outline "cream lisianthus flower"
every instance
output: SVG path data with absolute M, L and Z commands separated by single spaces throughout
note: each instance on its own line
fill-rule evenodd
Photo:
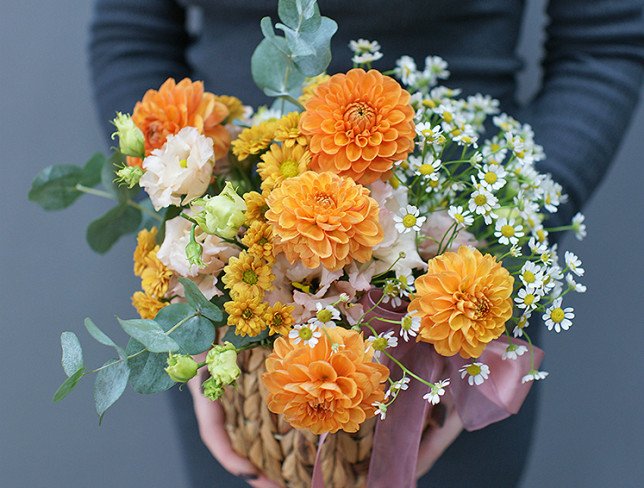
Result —
M 149 195 L 153 205 L 156 210 L 170 206 L 184 204 L 204 194 L 210 182 L 214 164 L 214 154 L 212 140 L 200 134 L 196 128 L 186 127 L 175 135 L 169 136 L 164 146 L 160 149 L 156 149 L 143 162 L 144 174 L 139 181 L 140 186 L 144 188 Z

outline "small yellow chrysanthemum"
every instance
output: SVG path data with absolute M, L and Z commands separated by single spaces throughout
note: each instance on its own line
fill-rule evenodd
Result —
M 297 145 L 306 146 L 308 142 L 307 138 L 300 132 L 299 128 L 300 112 L 291 112 L 278 120 L 275 132 L 275 140 L 283 143 L 283 146 L 290 148 L 297 144 Z
M 267 262 L 272 263 L 274 260 L 272 233 L 272 226 L 265 222 L 257 220 L 253 222 L 243 238 L 242 242 L 248 249 L 248 254 L 265 259 Z
M 244 290 L 236 297 L 231 301 L 224 304 L 224 308 L 228 316 L 227 322 L 229 326 L 235 326 L 237 335 L 246 336 L 258 336 L 267 326 L 265 320 L 267 304 L 263 302 L 260 296 L 248 290 Z
M 303 106 L 311 99 L 314 94 L 315 90 L 320 84 L 324 83 L 330 79 L 330 75 L 323 73 L 314 77 L 306 78 L 302 90 L 302 95 L 297 99 Z
M 141 274 L 145 268 L 144 259 L 155 247 L 158 228 L 154 227 L 150 230 L 144 229 L 139 232 L 137 236 L 137 245 L 133 255 L 134 265 L 134 274 L 137 276 L 141 276 Z
M 244 129 L 239 135 L 237 139 L 232 142 L 232 153 L 241 161 L 252 155 L 258 154 L 268 147 L 273 139 L 277 122 L 274 120 L 269 120 L 252 127 Z
M 213 97 L 217 101 L 225 105 L 228 109 L 229 114 L 226 118 L 225 123 L 230 123 L 237 119 L 241 119 L 244 114 L 244 110 L 243 103 L 237 97 L 225 95 L 221 95 Z
M 307 171 L 311 158 L 311 154 L 303 147 L 298 145 L 291 147 L 281 146 L 277 144 L 272 144 L 270 150 L 260 156 L 262 160 L 257 166 L 258 173 L 262 179 L 261 189 L 266 196 L 269 193 L 286 179 L 298 176 Z
M 271 271 L 271 268 L 265 260 L 244 251 L 237 257 L 231 257 L 227 265 L 224 269 L 224 275 L 222 280 L 226 288 L 230 290 L 231 297 L 235 298 L 244 290 L 251 292 L 262 297 L 264 292 L 272 288 L 272 283 L 275 278 Z
M 132 304 L 141 318 L 144 319 L 154 319 L 159 311 L 169 304 L 167 302 L 163 302 L 152 296 L 150 296 L 140 291 L 136 291 L 132 297 Z
M 265 221 L 265 214 L 268 209 L 268 207 L 264 196 L 254 191 L 244 194 L 244 198 L 246 205 L 246 220 L 251 226 L 254 221 L 260 220 Z
M 164 297 L 168 289 L 169 283 L 173 273 L 158 259 L 157 255 L 158 247 L 147 254 L 144 260 L 144 268 L 141 274 L 141 279 L 142 287 L 146 294 L 155 297 L 160 298 Z
M 278 301 L 272 306 L 267 309 L 265 316 L 265 320 L 270 330 L 270 334 L 278 334 L 284 336 L 288 334 L 295 321 L 292 314 L 295 306 L 289 305 L 285 305 Z

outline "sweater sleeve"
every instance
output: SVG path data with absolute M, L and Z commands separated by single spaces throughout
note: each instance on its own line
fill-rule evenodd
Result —
M 555 224 L 566 222 L 584 205 L 605 174 L 629 123 L 640 94 L 644 69 L 644 25 L 642 0 L 550 0 L 548 8 L 549 23 L 545 48 L 543 87 L 533 101 L 525 108 L 524 119 L 532 124 L 537 142 L 544 146 L 547 159 L 540 163 L 540 170 L 551 173 L 569 195 L 569 200 L 555 217 Z
M 116 111 L 131 112 L 136 101 L 140 99 L 147 89 L 160 86 L 168 77 L 183 78 L 191 72 L 184 56 L 190 39 L 185 27 L 185 10 L 173 0 L 95 0 L 93 18 L 90 30 L 89 53 L 94 95 L 102 125 L 108 135 L 113 130 L 109 123 Z

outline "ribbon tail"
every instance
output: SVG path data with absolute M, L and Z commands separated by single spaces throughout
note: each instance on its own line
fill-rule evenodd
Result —
M 324 476 L 322 470 L 321 454 L 324 443 L 328 435 L 329 434 L 325 433 L 320 435 L 318 445 L 312 477 L 311 488 L 325 488 Z

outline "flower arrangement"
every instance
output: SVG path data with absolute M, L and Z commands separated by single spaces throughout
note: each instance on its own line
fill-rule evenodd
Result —
M 44 169 L 35 179 L 29 197 L 47 210 L 66 208 L 84 193 L 115 200 L 117 206 L 90 224 L 86 238 L 92 248 L 103 254 L 123 235 L 138 231 L 133 273 L 141 279 L 141 290 L 133 292 L 132 303 L 140 318 L 118 321 L 131 339 L 125 348 L 116 344 L 88 318 L 84 323 L 92 338 L 115 350 L 116 358 L 93 370 L 85 366 L 78 337 L 70 331 L 62 333 L 63 365 L 67 378 L 53 398 L 63 399 L 81 378 L 96 373 L 95 400 L 101 418 L 129 384 L 139 393 L 161 392 L 193 378 L 202 367 L 210 372 L 202 393 L 215 402 L 241 377 L 236 354 L 251 348 L 269 349 L 261 381 L 268 392 L 267 408 L 297 428 L 320 434 L 356 431 L 370 417 L 386 419 L 414 383 L 421 386 L 418 400 L 429 406 L 439 404 L 452 388 L 456 405 L 463 394 L 486 386 L 506 366 L 516 372 L 517 396 L 525 395 L 528 383 L 548 376 L 538 369 L 541 353 L 532 343 L 527 326 L 541 315 L 549 331 L 569 330 L 575 312 L 561 303 L 566 293 L 586 291 L 576 279 L 585 273 L 578 256 L 566 251 L 562 262 L 549 236 L 570 229 L 581 239 L 586 234 L 583 216 L 578 214 L 570 225 L 549 229 L 547 219 L 566 198 L 558 184 L 534 165 L 545 157 L 530 127 L 499 111 L 498 101 L 480 94 L 461 98 L 459 90 L 437 85 L 449 75 L 445 60 L 429 56 L 421 69 L 406 55 L 391 70 L 379 71 L 371 66 L 382 57 L 378 42 L 352 41 L 354 68 L 345 73 L 326 74 L 335 22 L 320 15 L 315 1 L 279 1 L 282 36 L 276 36 L 269 18 L 261 22 L 265 37 L 252 58 L 253 79 L 276 104 L 253 111 L 236 98 L 208 93 L 201 82 L 167 80 L 158 90 L 150 89 L 129 115 L 118 114 L 114 121 L 119 144 L 111 159 L 96 154 L 85 166 L 59 165 Z M 430 359 L 435 367 L 430 375 L 421 374 Z M 440 367 L 440 361 L 451 361 L 452 370 Z M 203 362 L 193 358 L 206 352 Z

